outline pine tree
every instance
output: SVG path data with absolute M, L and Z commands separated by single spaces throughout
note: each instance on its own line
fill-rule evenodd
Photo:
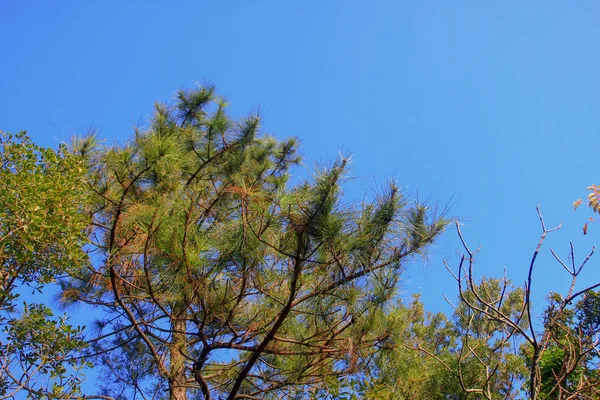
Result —
M 447 224 L 424 206 L 405 197 L 400 189 L 391 183 L 371 202 L 355 206 L 345 201 L 342 190 L 350 159 L 344 157 L 317 171 L 313 178 L 295 186 L 289 183 L 291 169 L 299 164 L 296 139 L 279 140 L 260 133 L 260 117 L 253 115 L 238 123 L 227 115 L 227 103 L 209 86 L 193 90 L 180 92 L 175 106 L 157 105 L 150 126 L 122 146 L 99 147 L 82 138 L 76 147 L 91 165 L 90 186 L 94 194 L 91 236 L 94 248 L 89 268 L 62 285 L 64 303 L 84 302 L 101 308 L 104 314 L 96 323 L 98 337 L 92 340 L 95 357 L 103 363 L 111 386 L 105 388 L 106 395 L 133 392 L 179 400 L 189 398 L 278 398 L 320 393 L 325 388 L 334 393 L 342 378 L 361 372 L 376 347 L 390 336 L 385 307 L 393 300 L 401 274 L 410 259 L 423 253 Z

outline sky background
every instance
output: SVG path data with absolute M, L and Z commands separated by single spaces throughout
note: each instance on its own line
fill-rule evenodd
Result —
M 537 266 L 533 290 L 539 310 L 548 290 L 566 291 L 570 278 L 548 254 L 551 247 L 566 258 L 571 239 L 581 261 L 600 237 L 600 223 L 592 224 L 585 238 L 581 228 L 591 214 L 587 209 L 572 210 L 573 201 L 587 195 L 585 187 L 599 181 L 594 161 L 600 145 L 600 45 L 600 3 L 593 1 L 482 2 L 478 1 L 224 1 L 76 1 L 44 2 L 3 0 L 0 4 L 0 130 L 14 132 L 26 129 L 38 144 L 53 147 L 94 127 L 108 143 L 128 140 L 135 126 L 145 125 L 156 101 L 172 101 L 177 90 L 211 81 L 231 101 L 231 114 L 241 117 L 261 107 L 264 131 L 280 138 L 298 136 L 306 168 L 335 158 L 340 150 L 353 153 L 352 171 L 346 189 L 348 202 L 370 197 L 381 183 L 392 177 L 411 194 L 441 205 L 453 204 L 448 215 L 462 220 L 464 235 L 473 248 L 482 245 L 477 266 L 479 275 L 501 275 L 503 266 L 516 284 L 522 284 L 541 230 L 535 209 L 539 202 L 548 226 L 563 222 L 562 230 L 549 236 Z M 417 261 L 410 266 L 402 290 L 405 295 L 421 291 L 427 309 L 449 311 L 442 294 L 455 298 L 457 288 L 441 262 L 445 257 L 455 266 L 460 245 L 452 228 L 436 245 L 427 261 Z M 593 260 L 579 282 L 582 287 L 600 279 L 600 258 Z M 296 173 L 306 177 L 305 168 Z

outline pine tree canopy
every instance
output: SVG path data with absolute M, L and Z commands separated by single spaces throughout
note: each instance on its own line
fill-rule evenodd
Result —
M 238 121 L 229 116 L 226 103 L 211 86 L 178 92 L 176 105 L 157 104 L 148 128 L 136 130 L 134 137 L 122 145 L 100 146 L 90 137 L 77 140 L 74 149 L 88 161 L 92 200 L 89 205 L 91 249 L 89 265 L 61 286 L 63 304 L 86 303 L 100 309 L 90 357 L 105 366 L 107 395 L 143 394 L 149 398 L 251 399 L 292 397 L 327 389 L 333 393 L 340 380 L 367 369 L 375 350 L 391 338 L 393 325 L 388 315 L 403 271 L 409 260 L 424 253 L 448 222 L 434 215 L 427 206 L 410 199 L 394 183 L 383 189 L 372 202 L 352 203 L 343 193 L 350 160 L 343 157 L 320 169 L 303 183 L 292 183 L 291 173 L 299 169 L 298 141 L 293 138 L 282 140 L 262 133 L 259 116 L 253 115 Z

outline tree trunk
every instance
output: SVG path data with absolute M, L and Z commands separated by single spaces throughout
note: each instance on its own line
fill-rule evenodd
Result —
M 182 353 L 185 351 L 186 337 L 186 327 L 185 320 L 175 319 L 172 324 L 173 333 L 170 352 L 170 371 L 169 384 L 170 400 L 187 400 L 186 387 L 185 359 Z
M 530 400 L 538 400 L 538 393 L 540 384 L 539 380 L 540 380 L 539 374 L 538 365 L 541 355 L 540 349 L 537 343 L 533 346 L 533 351 L 532 362 L 530 366 Z

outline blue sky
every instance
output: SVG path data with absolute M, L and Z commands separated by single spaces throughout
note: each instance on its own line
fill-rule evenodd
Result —
M 231 1 L 223 2 L 183 1 L 88 1 L 39 2 L 10 0 L 1 2 L 0 129 L 13 132 L 27 129 L 37 143 L 52 146 L 94 126 L 108 142 L 129 138 L 135 126 L 146 121 L 155 101 L 171 101 L 176 90 L 209 80 L 231 101 L 232 114 L 242 116 L 261 107 L 265 130 L 281 138 L 292 135 L 300 138 L 306 166 L 335 158 L 340 149 L 353 153 L 352 179 L 346 188 L 349 199 L 359 200 L 391 176 L 418 196 L 445 204 L 453 198 L 450 215 L 463 220 L 463 232 L 473 247 L 482 246 L 477 268 L 481 275 L 501 275 L 503 266 L 516 283 L 522 283 L 540 232 L 535 207 L 540 202 L 548 226 L 563 221 L 563 229 L 549 237 L 541 258 L 534 288 L 539 306 L 546 291 L 567 289 L 569 278 L 548 255 L 550 246 L 565 257 L 571 239 L 581 260 L 600 236 L 600 224 L 593 224 L 585 238 L 580 229 L 591 213 L 583 209 L 573 212 L 571 205 L 598 177 L 593 161 L 600 143 L 600 23 L 600 5 L 593 1 L 566 2 L 396 1 Z M 440 261 L 445 257 L 456 263 L 459 244 L 452 230 L 437 245 L 428 262 L 411 265 L 403 289 L 405 293 L 422 292 L 428 310 L 449 310 L 441 295 L 455 296 L 456 288 Z M 580 280 L 581 285 L 600 279 L 597 257 Z

